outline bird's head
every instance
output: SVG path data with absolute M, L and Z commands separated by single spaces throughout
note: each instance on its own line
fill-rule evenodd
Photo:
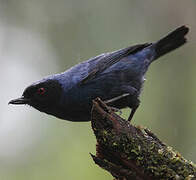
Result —
M 15 99 L 12 100 L 8 103 L 11 104 L 18 105 L 22 104 L 26 104 L 31 106 L 42 112 L 45 112 L 49 114 L 53 114 L 52 113 L 57 106 L 57 105 L 60 101 L 61 96 L 62 92 L 62 88 L 60 83 L 56 80 L 50 79 L 46 79 L 32 84 L 25 89 L 22 95 L 22 97 Z

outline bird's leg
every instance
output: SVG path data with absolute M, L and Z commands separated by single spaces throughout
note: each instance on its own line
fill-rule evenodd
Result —
M 120 116 L 122 113 L 121 109 L 120 109 L 113 107 L 109 107 L 111 111 L 115 112 L 119 112 Z
M 131 122 L 131 120 L 133 117 L 136 111 L 139 106 L 140 102 L 138 98 L 137 101 L 137 102 L 135 106 L 133 107 L 132 108 L 131 112 L 129 116 L 128 121 Z
M 139 94 L 139 91 L 135 88 L 131 86 L 124 86 L 124 90 L 128 92 L 129 92 L 130 96 L 131 94 L 131 99 L 133 99 L 129 102 L 127 103 L 129 103 L 129 107 L 132 109 L 128 119 L 129 123 L 130 122 L 134 115 L 138 107 L 139 107 L 140 101 L 138 98 Z
M 123 94 L 119 96 L 113 98 L 105 101 L 103 102 L 107 104 L 112 103 L 122 98 L 130 95 L 129 93 L 125 93 L 127 94 Z
M 134 103 L 132 100 L 130 103 L 128 101 L 128 107 L 130 107 L 132 109 L 128 119 L 128 121 L 132 121 L 131 120 L 133 117 L 136 111 L 139 106 L 140 102 L 139 98 L 138 100 L 139 93 L 137 89 L 131 86 L 122 86 L 124 87 L 120 87 L 126 92 L 128 93 L 126 93 L 121 95 L 108 100 L 104 101 L 106 104 L 110 104 L 122 98 L 129 96 L 133 97 L 131 98 L 135 97 L 134 99 Z M 115 111 L 113 112 L 118 112 L 119 110 L 120 114 L 122 113 L 120 109 L 118 110 L 117 108 L 111 107 L 111 110 Z
M 104 101 L 104 103 L 109 104 L 114 102 L 122 98 L 130 95 L 131 94 L 125 93 L 127 94 L 123 94 L 121 95 L 108 100 Z M 110 107 L 113 112 L 119 112 L 121 116 L 122 112 L 120 109 L 114 107 Z

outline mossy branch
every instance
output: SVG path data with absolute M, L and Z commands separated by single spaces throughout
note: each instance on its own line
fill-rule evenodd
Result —
M 127 121 L 123 119 L 117 115 L 99 99 L 97 99 L 93 102 L 92 115 L 92 128 L 96 137 L 97 141 L 96 156 L 92 155 L 94 162 L 104 169 L 110 172 L 116 180 L 185 180 L 196 179 L 196 165 L 186 160 L 177 152 L 170 147 L 161 142 L 155 135 L 146 128 L 136 127 L 132 125 Z

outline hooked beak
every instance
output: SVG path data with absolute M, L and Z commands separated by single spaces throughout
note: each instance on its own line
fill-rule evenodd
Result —
M 14 105 L 23 104 L 28 104 L 29 100 L 29 99 L 26 98 L 22 96 L 22 97 L 15 99 L 14 99 L 8 102 L 10 103 L 7 104 L 16 104 Z

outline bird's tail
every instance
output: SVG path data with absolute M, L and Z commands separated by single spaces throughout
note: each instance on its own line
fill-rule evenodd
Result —
M 186 43 L 187 40 L 185 36 L 188 33 L 189 29 L 189 28 L 185 26 L 181 26 L 169 34 L 165 37 L 160 40 L 154 44 L 156 54 L 154 58 L 154 60 L 155 60 L 161 56 L 165 54 L 170 52 L 170 51 L 174 50 L 179 47 Z

